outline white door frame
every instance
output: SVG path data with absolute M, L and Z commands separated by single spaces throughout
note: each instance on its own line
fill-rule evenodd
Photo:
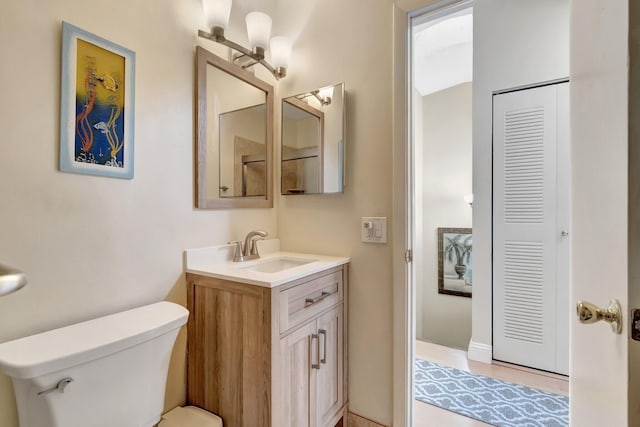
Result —
M 415 274 L 414 262 L 406 263 L 405 258 L 407 252 L 413 249 L 412 232 L 414 203 L 412 195 L 414 185 L 413 178 L 413 147 L 412 140 L 410 96 L 411 68 L 407 66 L 409 62 L 411 45 L 409 30 L 410 21 L 413 17 L 462 3 L 467 3 L 467 7 L 473 3 L 469 0 L 399 0 L 394 3 L 393 16 L 393 108 L 394 113 L 392 126 L 393 146 L 393 284 L 393 426 L 413 426 L 414 374 L 413 363 L 415 355 L 415 284 L 411 281 Z

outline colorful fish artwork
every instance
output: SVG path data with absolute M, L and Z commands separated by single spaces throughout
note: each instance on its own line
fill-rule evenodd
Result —
M 124 168 L 124 146 L 126 142 L 124 137 L 125 79 L 125 61 L 124 57 L 95 45 L 84 40 L 78 39 L 77 47 L 76 76 L 76 105 L 74 158 L 76 162 L 85 163 L 90 163 L 120 168 Z

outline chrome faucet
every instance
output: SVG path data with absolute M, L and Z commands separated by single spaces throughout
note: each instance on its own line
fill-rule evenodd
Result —
M 267 232 L 259 230 L 253 230 L 248 233 L 245 238 L 244 245 L 239 241 L 228 242 L 237 246 L 236 247 L 233 259 L 234 262 L 240 262 L 260 258 L 256 242 L 258 240 L 262 240 L 268 236 Z

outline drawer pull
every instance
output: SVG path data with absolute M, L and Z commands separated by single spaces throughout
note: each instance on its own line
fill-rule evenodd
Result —
M 331 295 L 331 293 L 324 291 L 322 291 L 321 295 L 317 297 L 313 298 L 306 298 L 305 301 L 305 307 L 308 307 L 317 303 L 321 301 Z

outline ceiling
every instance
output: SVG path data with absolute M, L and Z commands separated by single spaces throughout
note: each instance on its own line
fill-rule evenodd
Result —
M 472 9 L 468 8 L 453 14 L 437 19 L 433 19 L 415 25 L 413 31 L 413 65 L 414 87 L 423 96 L 461 84 L 472 81 L 473 41 L 473 24 Z

